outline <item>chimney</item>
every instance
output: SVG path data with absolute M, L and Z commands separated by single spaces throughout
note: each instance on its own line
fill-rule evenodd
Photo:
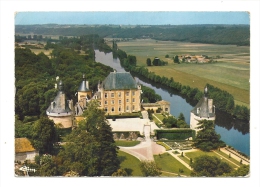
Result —
M 213 99 L 208 99 L 208 105 L 209 113 L 213 113 Z
M 90 82 L 86 81 L 86 88 L 89 89 L 89 83 Z
M 63 109 L 65 109 L 65 94 L 61 94 L 60 97 L 60 107 Z
M 53 110 L 55 105 L 55 102 L 51 102 L 51 110 Z

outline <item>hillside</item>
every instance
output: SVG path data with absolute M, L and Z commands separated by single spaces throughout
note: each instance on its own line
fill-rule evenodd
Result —
M 135 26 L 104 25 L 62 25 L 50 24 L 48 25 L 15 25 L 15 34 L 24 35 L 32 34 L 41 35 L 48 35 L 77 36 L 89 34 L 97 34 L 101 37 L 124 38 L 149 38 L 158 40 L 171 41 L 182 41 L 196 43 L 221 44 L 232 44 L 242 46 L 250 46 L 250 25 L 177 25 Z

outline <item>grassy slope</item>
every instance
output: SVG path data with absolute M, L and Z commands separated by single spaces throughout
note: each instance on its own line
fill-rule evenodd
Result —
M 249 84 L 250 72 L 250 56 L 249 47 L 244 46 L 238 47 L 234 45 L 225 45 L 201 44 L 167 41 L 157 41 L 149 39 L 145 40 L 134 40 L 126 42 L 118 42 L 118 47 L 126 52 L 137 57 L 138 65 L 141 66 L 146 66 L 146 60 L 148 57 L 152 59 L 156 56 L 165 61 L 168 61 L 169 65 L 161 67 L 149 67 L 149 70 L 163 76 L 173 77 L 175 81 L 181 82 L 184 85 L 189 85 L 192 87 L 196 87 L 202 90 L 207 82 L 208 83 L 227 91 L 233 95 L 237 104 L 243 104 L 249 107 L 249 92 L 250 88 Z M 219 55 L 221 58 L 217 59 L 218 62 L 213 64 L 173 64 L 172 57 L 175 55 L 185 55 L 183 54 L 207 55 L 210 57 L 215 57 Z M 167 53 L 171 57 L 169 58 L 164 58 Z
M 140 144 L 140 141 L 126 141 L 118 140 L 120 141 L 115 141 L 117 146 L 131 147 L 136 145 Z
M 121 162 L 120 166 L 121 166 L 122 169 L 125 169 L 131 172 L 131 176 L 135 177 L 139 177 L 142 176 L 142 173 L 140 169 L 140 161 L 135 157 L 129 154 L 119 150 L 118 153 L 119 158 Z
M 167 153 L 165 153 L 161 155 L 161 157 L 158 155 L 154 155 L 154 157 L 155 161 L 160 168 L 164 171 L 175 173 L 179 173 L 179 169 L 183 169 L 183 173 L 180 173 L 180 174 L 188 176 L 190 176 L 190 170 L 183 165 L 173 157 L 169 154 Z M 164 176 L 166 175 L 165 173 Z
M 203 156 L 201 155 L 216 156 L 218 158 L 222 159 L 222 161 L 227 162 L 231 167 L 236 168 L 238 167 L 236 166 L 230 162 L 225 159 L 220 158 L 220 156 L 213 152 L 204 152 L 199 150 L 194 152 L 185 153 L 186 156 L 193 159 L 193 161 L 197 158 L 195 157 Z M 225 156 L 225 158 L 226 158 L 231 161 L 234 162 L 234 160 L 235 159 L 229 159 L 229 158 Z M 240 164 L 236 162 L 235 162 L 236 164 Z

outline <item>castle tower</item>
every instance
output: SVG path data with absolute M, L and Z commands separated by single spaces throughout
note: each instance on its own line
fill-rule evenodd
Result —
M 91 90 L 89 88 L 89 83 L 90 82 L 86 81 L 85 74 L 83 74 L 83 79 L 78 89 L 78 102 L 83 109 L 86 108 L 87 100 L 89 100 L 92 96 Z
M 191 110 L 190 117 L 190 128 L 194 130 L 198 131 L 197 126 L 198 128 L 198 122 L 203 119 L 210 120 L 214 121 L 216 116 L 215 113 L 215 107 L 213 104 L 213 99 L 209 99 L 208 96 L 208 89 L 206 86 L 204 90 L 204 95 L 194 108 Z
M 62 128 L 68 128 L 72 127 L 72 121 L 73 113 L 72 108 L 73 104 L 71 100 L 66 100 L 66 98 L 65 94 L 63 90 L 63 84 L 61 80 L 58 85 L 58 87 L 59 91 L 58 91 L 57 95 L 46 111 L 47 116 L 54 121 L 55 124 L 62 124 Z

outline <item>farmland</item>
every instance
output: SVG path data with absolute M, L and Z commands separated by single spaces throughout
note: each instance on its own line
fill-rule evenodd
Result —
M 117 42 L 118 48 L 122 49 L 128 54 L 136 56 L 137 60 L 137 65 L 146 67 L 151 71 L 161 76 L 172 77 L 176 81 L 184 85 L 188 85 L 192 87 L 196 87 L 202 90 L 207 83 L 211 84 L 223 90 L 227 91 L 234 96 L 236 104 L 243 105 L 249 107 L 250 102 L 249 98 L 250 82 L 249 84 L 250 72 L 250 48 L 246 46 L 224 45 L 204 44 L 169 41 L 158 41 L 150 39 L 136 39 L 138 40 L 121 41 Z M 183 63 L 179 64 L 173 63 L 172 57 L 176 55 L 206 55 L 213 58 L 214 63 L 197 64 L 195 63 Z M 146 64 L 146 59 L 149 58 L 153 59 L 158 56 L 161 60 L 169 62 L 167 66 L 153 66 L 147 67 Z M 169 59 L 164 57 L 169 54 Z M 109 45 L 111 39 L 107 39 Z

